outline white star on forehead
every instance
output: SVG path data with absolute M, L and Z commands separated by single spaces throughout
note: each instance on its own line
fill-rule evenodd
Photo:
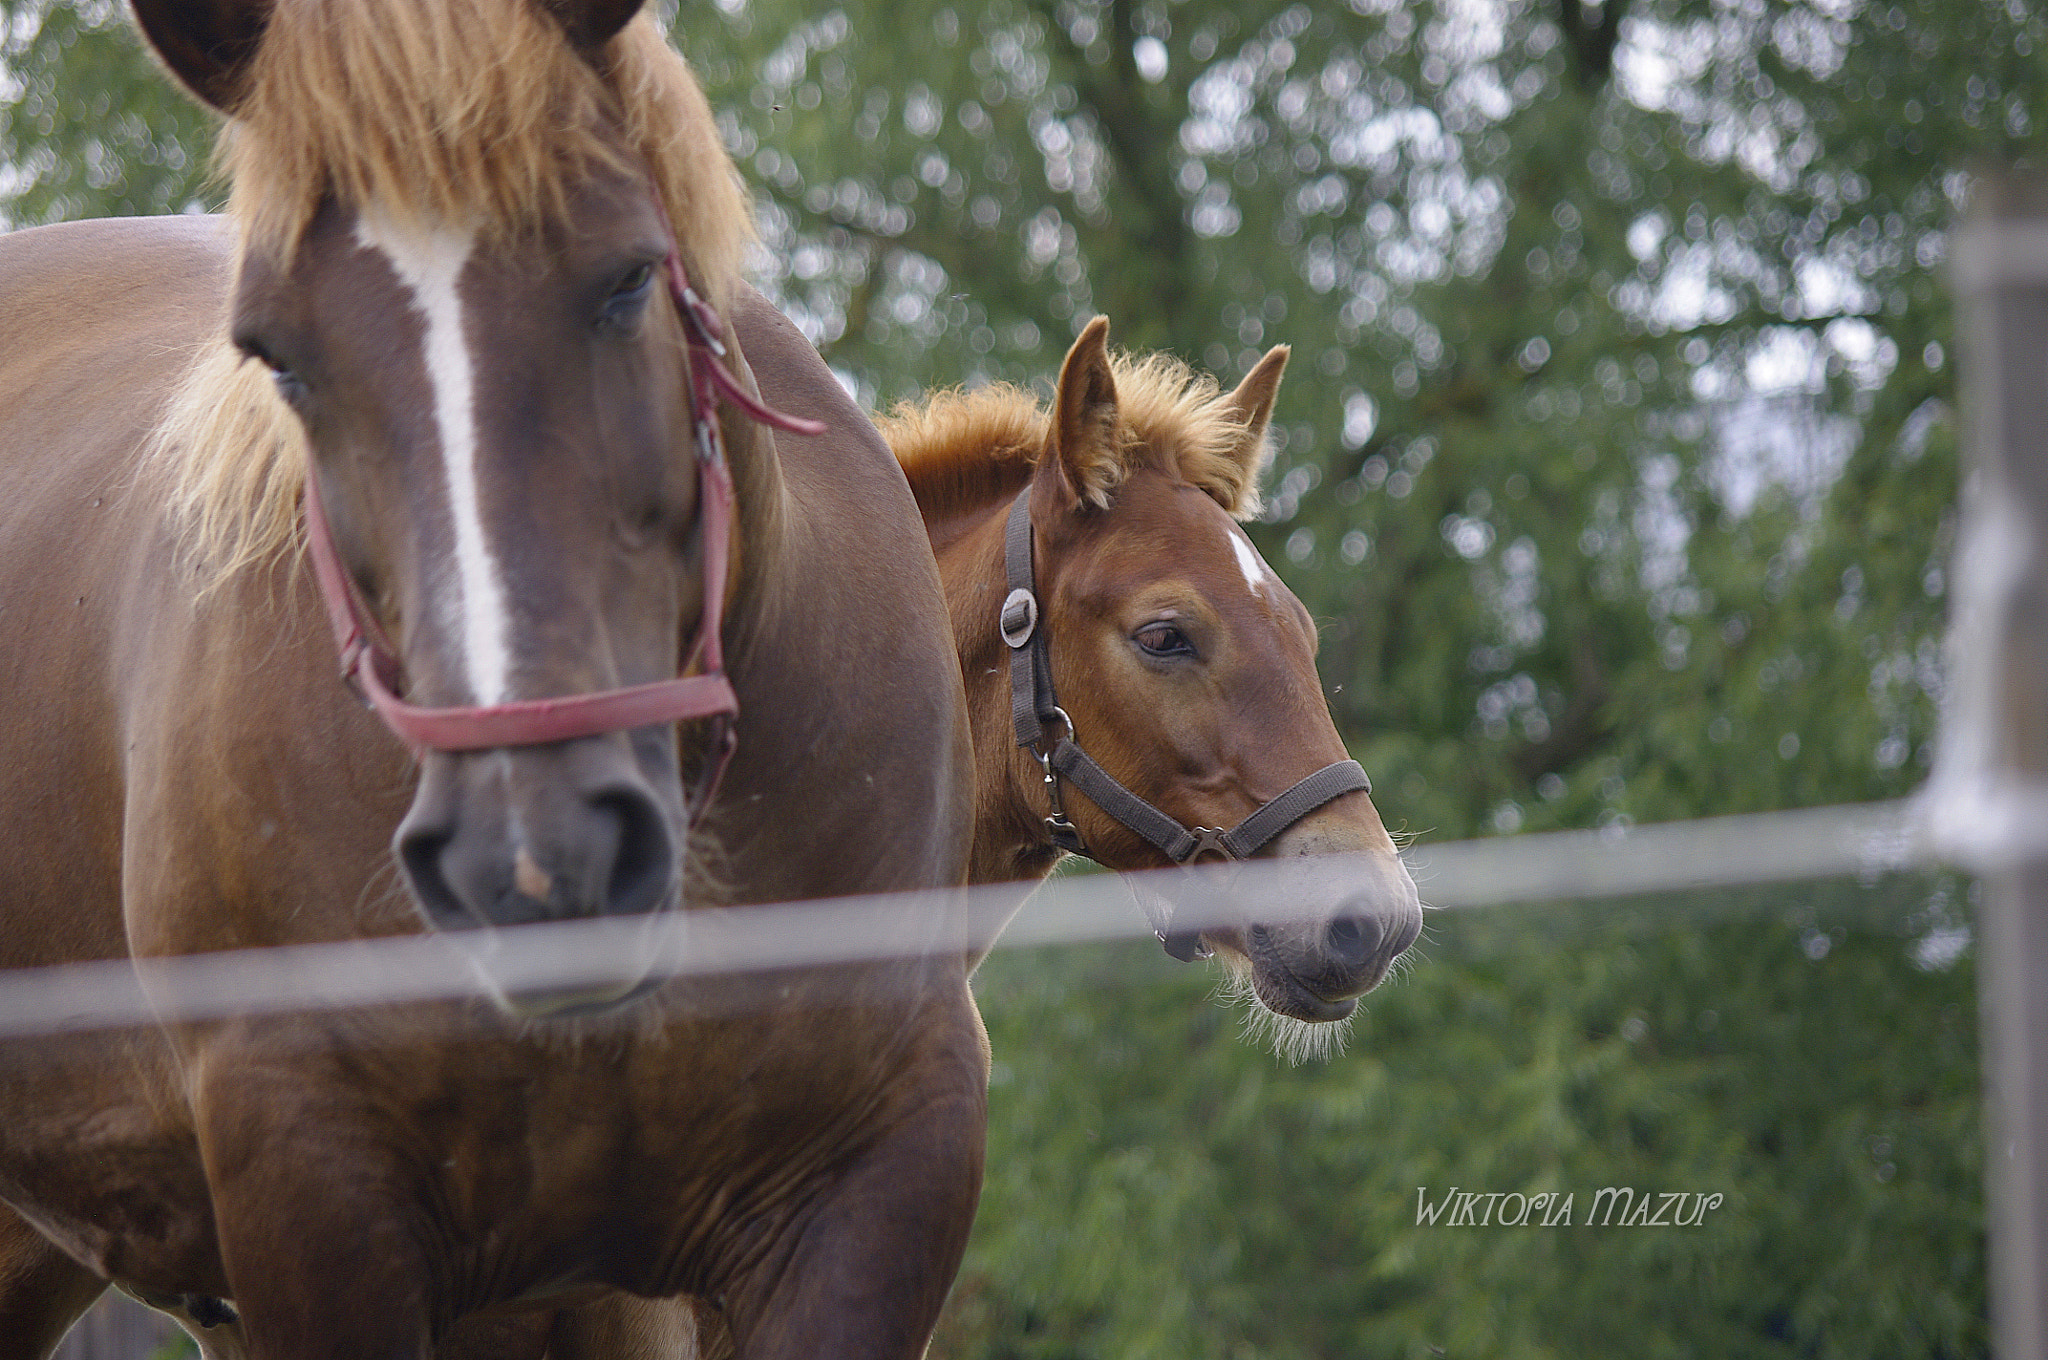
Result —
M 1230 527 L 1225 531 L 1240 569 L 1250 590 L 1255 594 L 1261 594 L 1274 576 L 1242 532 Z

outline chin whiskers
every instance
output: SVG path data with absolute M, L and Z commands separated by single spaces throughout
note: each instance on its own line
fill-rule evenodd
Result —
M 1249 963 L 1225 954 L 1214 997 L 1222 1004 L 1241 1008 L 1240 1036 L 1246 1041 L 1265 1048 L 1290 1066 L 1326 1061 L 1344 1053 L 1356 1013 L 1334 1022 L 1307 1022 L 1275 1013 L 1258 1000 Z

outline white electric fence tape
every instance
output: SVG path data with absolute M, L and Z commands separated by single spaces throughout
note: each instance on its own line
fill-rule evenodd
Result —
M 1019 948 L 1142 937 L 1150 932 L 1126 885 L 1108 874 L 1048 881 L 1011 917 L 1021 898 L 1017 886 L 691 911 L 658 918 L 528 926 L 467 940 L 472 948 L 488 939 L 492 972 L 501 986 L 572 989 L 600 983 L 651 962 L 650 977 L 710 977 L 989 947 Z M 1801 810 L 1625 828 L 1416 845 L 1404 855 L 1427 906 L 1436 909 L 1573 901 L 1844 876 L 1872 877 L 1934 863 L 1927 817 L 1915 802 Z M 124 959 L 0 973 L 0 1038 L 191 1020 L 480 998 L 489 994 L 465 952 L 442 935 L 417 935 L 129 962 Z M 1154 888 L 1177 902 L 1183 928 L 1283 921 L 1300 897 L 1302 862 L 1254 861 L 1147 875 Z M 1317 884 L 1343 881 L 1342 860 L 1326 856 L 1313 866 Z

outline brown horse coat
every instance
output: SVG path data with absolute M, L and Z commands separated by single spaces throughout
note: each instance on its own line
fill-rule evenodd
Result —
M 0 1358 L 40 1358 L 108 1279 L 155 1298 L 232 1297 L 259 1360 L 415 1360 L 465 1314 L 602 1287 L 700 1298 L 747 1356 L 917 1356 L 960 1257 L 979 1185 L 987 1057 L 961 959 L 940 957 L 838 971 L 668 986 L 612 1024 L 525 1028 L 483 1006 L 416 1006 L 0 1044 L 0 1197 L 19 1217 L 0 1212 Z M 421 928 L 392 871 L 389 841 L 415 782 L 406 751 L 345 691 L 307 571 L 245 571 L 199 600 L 140 450 L 171 385 L 219 320 L 233 265 L 231 232 L 215 219 L 187 218 L 85 222 L 0 236 L 0 834 L 0 968 L 385 935 Z M 737 337 L 768 400 L 831 424 L 827 437 L 736 443 L 742 571 L 726 636 L 742 737 L 709 827 L 723 854 L 715 869 L 737 902 L 951 884 L 963 874 L 972 782 L 958 679 L 934 566 L 900 471 L 808 345 L 756 295 L 734 303 Z

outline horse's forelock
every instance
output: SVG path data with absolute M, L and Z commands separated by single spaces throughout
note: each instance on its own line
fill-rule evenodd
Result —
M 645 14 L 626 26 L 590 63 L 534 0 L 328 0 L 276 6 L 218 153 L 244 249 L 280 258 L 293 249 L 324 195 L 370 204 L 401 220 L 466 223 L 484 237 L 518 235 L 565 209 L 570 177 L 620 151 L 597 134 L 604 114 L 622 123 L 625 144 L 644 159 L 699 289 L 721 308 L 730 304 L 753 227 L 747 201 L 696 79 Z M 303 432 L 259 364 L 244 360 L 223 338 L 205 347 L 163 413 L 151 445 L 155 464 L 164 471 L 203 588 L 293 548 L 306 463 Z
M 1167 469 L 1212 497 L 1231 515 L 1246 520 L 1261 510 L 1260 479 L 1270 459 L 1270 448 L 1261 436 L 1254 448 L 1245 448 L 1251 436 L 1212 376 L 1198 372 L 1170 354 L 1155 353 L 1141 356 L 1113 354 L 1111 367 L 1124 423 Z
M 748 206 L 696 79 L 644 14 L 592 56 L 580 53 L 536 0 L 327 0 L 274 7 L 240 101 L 221 139 L 220 162 L 231 185 L 230 206 L 250 247 L 279 255 L 291 250 L 323 196 L 376 207 L 386 218 L 428 225 L 459 224 L 487 238 L 527 232 L 565 212 L 569 185 L 591 165 L 617 160 L 622 150 L 599 133 L 607 120 L 622 124 L 628 149 L 645 159 L 701 287 L 716 300 L 726 301 L 752 230 Z
M 1202 490 L 1236 518 L 1250 518 L 1261 510 L 1259 481 L 1271 456 L 1264 439 L 1248 450 L 1249 433 L 1215 380 L 1168 354 L 1111 354 L 1111 371 L 1118 395 L 1121 435 L 1106 452 L 1120 461 L 1119 475 L 1152 464 Z M 1015 490 L 1027 479 L 1045 439 L 1049 413 L 1031 394 L 1011 384 L 997 383 L 971 389 L 952 388 L 900 406 L 877 422 L 927 515 L 971 508 Z

